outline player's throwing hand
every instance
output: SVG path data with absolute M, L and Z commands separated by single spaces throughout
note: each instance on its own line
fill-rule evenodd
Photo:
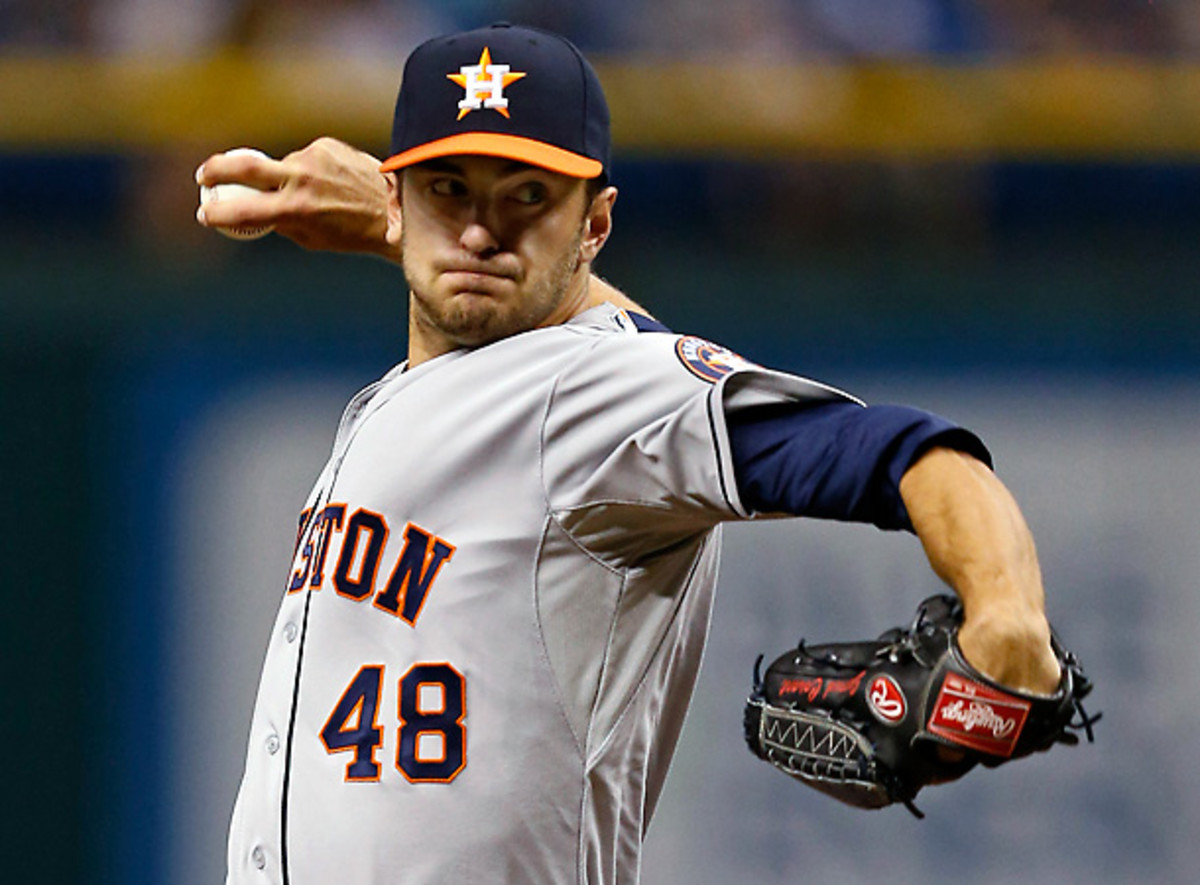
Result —
M 306 249 L 375 254 L 393 259 L 393 249 L 385 240 L 387 187 L 376 157 L 335 139 L 324 136 L 279 160 L 235 152 L 214 154 L 202 163 L 196 171 L 196 183 L 204 187 L 233 182 L 254 188 L 262 194 L 233 202 L 201 206 L 196 215 L 199 223 L 209 228 L 271 226 Z

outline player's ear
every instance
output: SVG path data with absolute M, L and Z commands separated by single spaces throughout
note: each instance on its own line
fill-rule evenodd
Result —
M 387 202 L 387 219 L 386 242 L 393 247 L 398 247 L 400 243 L 402 214 L 401 202 L 402 180 L 403 170 L 386 175 L 388 193 Z
M 584 219 L 583 235 L 580 246 L 582 258 L 589 262 L 594 261 L 610 235 L 613 227 L 613 208 L 617 195 L 617 188 L 609 186 L 599 191 L 592 199 Z

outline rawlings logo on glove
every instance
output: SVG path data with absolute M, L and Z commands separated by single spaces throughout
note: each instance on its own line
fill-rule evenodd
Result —
M 879 808 L 901 801 L 920 818 L 912 801 L 923 786 L 959 778 L 979 763 L 992 767 L 1060 743 L 1077 744 L 1080 729 L 1093 741 L 1092 725 L 1101 717 L 1089 718 L 1080 703 L 1092 688 L 1077 658 L 1052 639 L 1063 676 L 1057 691 L 1051 696 L 1032 695 L 1002 687 L 969 665 L 960 652 L 956 636 L 963 614 L 957 598 L 941 594 L 923 601 L 911 626 L 892 629 L 876 640 L 800 647 L 776 659 L 760 677 L 761 656 L 756 664 L 753 691 L 745 706 L 745 734 L 752 752 L 803 783 L 856 807 Z
M 1031 703 L 1007 692 L 998 691 L 950 672 L 946 677 L 927 725 L 929 731 L 951 742 L 997 756 L 1011 757 L 1031 708 Z

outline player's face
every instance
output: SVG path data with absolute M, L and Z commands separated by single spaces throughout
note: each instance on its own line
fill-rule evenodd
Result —
M 399 239 L 404 270 L 410 289 L 410 363 L 462 346 L 477 346 L 537 327 L 563 322 L 586 307 L 586 284 L 590 266 L 611 229 L 611 205 L 616 192 L 608 189 L 589 201 L 586 182 L 506 159 L 477 156 L 456 156 L 430 161 L 404 170 L 392 195 L 388 238 Z

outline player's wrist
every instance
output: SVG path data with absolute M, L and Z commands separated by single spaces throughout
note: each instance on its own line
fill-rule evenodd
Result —
M 1051 644 L 1050 627 L 1043 614 L 1022 607 L 1011 606 L 994 609 L 982 614 L 967 615 L 958 633 L 959 648 L 966 662 L 993 681 L 1011 688 L 1034 694 L 1050 695 L 1056 691 L 1061 680 L 1061 672 Z

